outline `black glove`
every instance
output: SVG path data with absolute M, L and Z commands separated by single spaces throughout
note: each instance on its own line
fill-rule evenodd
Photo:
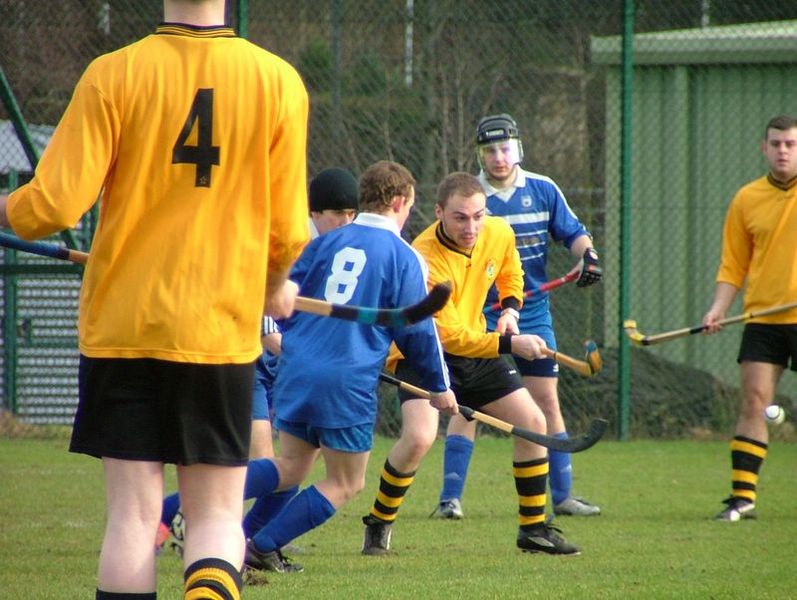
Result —
M 582 269 L 579 278 L 576 283 L 578 287 L 585 287 L 598 282 L 602 276 L 602 270 L 598 263 L 598 255 L 594 248 L 589 248 L 584 252 Z

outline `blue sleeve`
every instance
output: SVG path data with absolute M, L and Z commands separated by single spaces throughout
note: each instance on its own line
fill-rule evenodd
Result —
M 583 235 L 590 235 L 585 226 L 581 223 L 569 206 L 564 196 L 560 190 L 556 185 L 550 185 L 548 192 L 549 204 L 549 213 L 551 217 L 549 223 L 549 230 L 554 240 L 561 242 L 569 249 L 574 240 Z
M 292 267 L 288 278 L 297 284 L 301 288 L 303 283 L 307 277 L 319 248 L 321 238 L 314 238 L 304 249 Z M 284 332 L 291 326 L 297 315 L 298 311 L 294 311 L 293 315 L 285 319 L 281 319 L 274 321 L 277 332 Z M 300 296 L 303 293 L 300 288 Z
M 321 238 L 316 238 L 309 243 L 304 249 L 292 267 L 289 278 L 301 286 L 301 285 L 305 278 L 321 243 Z
M 449 386 L 448 372 L 443 357 L 443 352 L 436 329 L 433 318 L 429 318 L 410 326 L 395 329 L 393 337 L 398 348 L 420 376 L 422 381 L 422 387 L 433 392 L 444 392 Z M 401 307 L 416 303 L 423 299 L 427 293 L 426 281 L 418 264 L 402 278 L 402 284 L 399 294 Z

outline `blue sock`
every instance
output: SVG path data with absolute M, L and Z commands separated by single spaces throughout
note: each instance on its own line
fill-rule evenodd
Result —
M 461 499 L 474 445 L 473 441 L 464 436 L 458 435 L 451 435 L 446 437 L 444 456 L 444 479 L 439 501 L 454 499 Z
M 558 504 L 570 496 L 572 488 L 572 468 L 571 455 L 568 453 L 549 451 L 549 482 L 552 500 L 553 504 Z M 563 432 L 553 435 L 558 439 L 568 439 L 568 432 Z
M 161 522 L 165 524 L 167 527 L 170 526 L 180 506 L 180 499 L 178 493 L 174 493 L 164 498 L 162 508 Z
M 247 468 L 244 493 L 244 499 L 259 498 L 276 490 L 279 485 L 279 474 L 275 465 L 271 459 L 257 459 L 249 462 Z
M 246 538 L 251 538 L 262 528 L 271 521 L 290 500 L 295 496 L 298 491 L 298 486 L 294 486 L 283 491 L 270 493 L 257 498 L 245 516 L 243 522 L 243 528 Z
M 285 505 L 281 511 L 262 529 L 252 538 L 256 549 L 262 552 L 269 552 L 282 547 L 292 540 L 322 524 L 335 514 L 335 507 L 313 486 L 304 489 Z

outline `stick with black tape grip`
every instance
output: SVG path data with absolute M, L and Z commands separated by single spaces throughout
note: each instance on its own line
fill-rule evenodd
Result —
M 512 435 L 556 451 L 568 453 L 575 453 L 589 449 L 601 439 L 607 428 L 608 422 L 603 419 L 593 419 L 585 433 L 580 436 L 562 439 L 520 428 L 502 420 L 462 405 L 458 405 L 459 410 L 462 415 L 498 429 Z M 421 398 L 430 398 L 433 393 L 398 379 L 390 374 L 382 372 L 379 377 L 382 381 L 396 386 Z
M 412 324 L 430 317 L 444 306 L 451 293 L 451 285 L 447 282 L 436 284 L 426 297 L 418 303 L 404 307 L 392 309 L 385 309 L 337 304 L 311 298 L 297 296 L 295 305 L 296 309 L 304 312 L 371 325 L 400 327 Z M 88 261 L 89 254 L 81 251 L 69 249 L 53 244 L 42 242 L 31 242 L 0 232 L 0 246 L 14 249 L 29 253 L 84 264 Z

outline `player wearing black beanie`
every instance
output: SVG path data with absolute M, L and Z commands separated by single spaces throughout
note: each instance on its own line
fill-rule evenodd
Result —
M 308 198 L 310 215 L 310 232 L 312 239 L 330 230 L 351 223 L 359 209 L 359 197 L 358 182 L 350 172 L 342 168 L 334 167 L 323 170 L 310 181 Z
M 334 167 L 323 170 L 310 182 L 309 191 L 309 211 L 314 212 L 321 212 L 325 210 L 359 210 L 358 182 L 350 172 L 342 168 Z

